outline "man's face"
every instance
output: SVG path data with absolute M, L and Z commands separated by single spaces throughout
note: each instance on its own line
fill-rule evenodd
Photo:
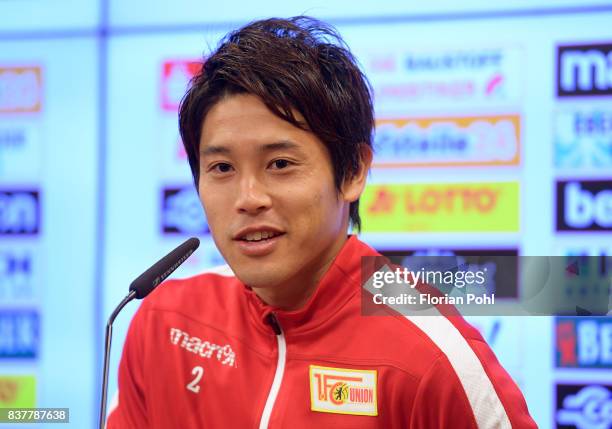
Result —
M 363 187 L 362 183 L 344 185 L 340 194 L 335 187 L 330 156 L 325 146 L 314 134 L 298 128 L 271 113 L 258 97 L 240 94 L 226 97 L 213 106 L 203 122 L 200 144 L 200 169 L 199 192 L 216 245 L 239 279 L 253 288 L 308 287 L 306 283 L 318 280 L 346 239 L 346 234 L 349 202 L 357 199 Z

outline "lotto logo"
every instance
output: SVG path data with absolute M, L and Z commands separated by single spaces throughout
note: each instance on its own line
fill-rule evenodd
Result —
M 612 180 L 576 180 L 574 181 L 557 181 L 557 231 L 612 231 Z
M 367 186 L 361 199 L 361 214 L 364 219 L 364 232 L 454 231 L 458 232 L 499 231 L 519 231 L 519 182 L 492 182 L 490 183 L 425 183 L 403 184 L 375 184 Z

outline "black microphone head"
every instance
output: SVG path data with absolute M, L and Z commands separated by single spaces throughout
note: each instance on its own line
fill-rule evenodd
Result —
M 140 299 L 144 298 L 157 286 L 162 282 L 186 260 L 199 246 L 200 242 L 198 238 L 192 237 L 187 240 L 165 256 L 143 273 L 131 283 L 129 290 L 135 292 L 135 298 Z

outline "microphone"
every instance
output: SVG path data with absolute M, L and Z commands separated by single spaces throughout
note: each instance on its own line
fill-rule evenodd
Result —
M 192 237 L 180 245 L 148 269 L 132 282 L 129 288 L 130 291 L 135 291 L 135 299 L 143 299 L 157 286 L 182 264 L 198 248 L 200 243 L 199 239 Z
M 142 299 L 149 295 L 152 291 L 193 254 L 198 247 L 200 243 L 199 239 L 192 237 L 187 240 L 169 253 L 144 272 L 132 282 L 129 288 L 129 293 L 123 299 L 111 314 L 106 324 L 105 351 L 99 421 L 99 429 L 105 429 L 109 363 L 112 338 L 112 324 L 119 313 L 128 303 L 134 299 Z

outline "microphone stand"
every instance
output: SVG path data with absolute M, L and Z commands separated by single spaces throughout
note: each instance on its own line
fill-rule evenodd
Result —
M 112 337 L 112 325 L 119 312 L 131 301 L 135 298 L 137 293 L 135 290 L 131 290 L 123 299 L 111 314 L 107 322 L 105 338 L 105 347 L 104 364 L 102 386 L 99 421 L 99 429 L 104 429 L 105 427 L 108 380 L 109 365 Z
M 184 242 L 161 259 L 142 274 L 130 284 L 128 295 L 122 300 L 112 313 L 108 320 L 106 327 L 105 350 L 103 374 L 101 399 L 100 404 L 99 429 L 105 429 L 108 376 L 112 335 L 112 325 L 119 312 L 131 301 L 136 298 L 143 299 L 150 293 L 186 260 L 198 247 L 200 242 L 197 238 L 193 237 Z

